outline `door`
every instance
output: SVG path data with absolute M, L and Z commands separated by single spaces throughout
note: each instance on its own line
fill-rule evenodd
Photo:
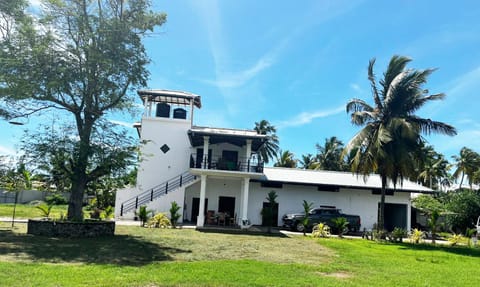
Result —
M 200 198 L 198 198 L 194 197 L 193 199 L 191 213 L 191 221 L 194 223 L 196 223 L 199 212 L 199 208 Z M 208 200 L 206 197 L 204 204 L 204 215 L 206 215 L 208 204 Z
M 235 216 L 235 197 L 233 197 L 219 196 L 218 208 L 218 212 L 228 213 L 228 216 L 233 217 Z
M 385 228 L 389 231 L 393 231 L 394 228 L 397 227 L 405 229 L 407 228 L 407 205 L 405 204 L 399 204 L 385 203 Z
M 227 171 L 228 170 L 237 170 L 238 154 L 238 152 L 236 151 L 224 150 L 222 152 L 222 158 L 225 163 Z
M 273 207 L 272 220 L 272 225 L 270 226 L 277 227 L 278 225 L 278 214 L 279 204 L 277 203 L 275 203 Z M 269 223 L 265 213 L 263 211 L 262 214 L 262 226 L 268 226 L 268 222 Z M 263 210 L 269 207 L 269 202 L 263 202 Z

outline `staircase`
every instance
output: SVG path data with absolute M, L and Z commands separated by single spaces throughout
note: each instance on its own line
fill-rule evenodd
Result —
M 122 203 L 120 209 L 120 217 L 127 213 L 136 210 L 140 206 L 146 204 L 183 186 L 193 181 L 197 178 L 196 176 L 191 174 L 187 171 L 180 175 L 166 181 L 138 195 L 127 200 Z

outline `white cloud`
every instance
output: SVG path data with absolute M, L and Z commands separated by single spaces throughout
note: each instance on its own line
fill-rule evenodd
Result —
M 109 120 L 111 123 L 122 126 L 130 128 L 133 128 L 133 123 L 121 121 L 115 120 Z
M 41 0 L 29 0 L 30 5 L 34 7 L 40 7 L 42 5 Z
M 357 84 L 353 83 L 350 84 L 351 89 L 352 89 L 356 92 L 360 94 L 363 94 L 364 92 L 362 88 Z
M 452 83 L 452 87 L 447 91 L 447 95 L 453 100 L 458 98 L 472 93 L 473 92 L 477 93 L 480 86 L 479 77 L 480 79 L 480 66 L 456 78 Z
M 211 80 L 206 80 L 202 82 L 204 82 L 218 87 L 219 88 L 233 88 L 242 86 L 250 80 L 258 75 L 259 73 L 268 68 L 274 63 L 274 58 L 270 55 L 266 55 L 258 60 L 254 65 L 244 70 L 236 72 L 226 72 L 222 74 L 217 74 L 217 79 L 213 81 Z
M 275 126 L 279 129 L 287 127 L 298 126 L 304 125 L 310 123 L 315 119 L 319 118 L 323 118 L 327 117 L 344 112 L 346 107 L 342 106 L 337 108 L 329 110 L 323 110 L 311 112 L 303 112 L 288 120 L 279 122 Z
M 12 149 L 12 148 L 4 146 L 0 146 L 0 156 L 14 156 L 16 154 L 15 150 Z

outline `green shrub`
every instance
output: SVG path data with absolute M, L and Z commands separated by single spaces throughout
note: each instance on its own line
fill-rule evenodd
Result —
M 313 237 L 318 238 L 326 238 L 330 237 L 330 227 L 324 223 L 319 223 L 313 227 L 312 234 Z
M 148 220 L 147 227 L 162 228 L 166 228 L 172 226 L 170 219 L 163 213 L 159 213 L 157 214 Z
M 113 218 L 114 214 L 114 208 L 111 206 L 107 206 L 103 212 L 101 213 L 100 218 L 103 219 L 109 219 Z
M 42 203 L 34 207 L 38 209 L 42 212 L 43 217 L 48 218 L 49 218 L 53 205 L 49 204 Z
M 170 218 L 171 224 L 173 228 L 176 228 L 177 223 L 178 219 L 182 216 L 179 213 L 180 207 L 175 200 L 172 203 L 171 201 L 171 206 L 169 211 L 170 213 Z
M 403 238 L 407 237 L 407 232 L 405 229 L 397 227 L 396 226 L 392 232 L 391 231 L 389 238 L 390 236 L 390 241 L 395 242 L 402 242 L 403 240 Z
M 68 203 L 68 202 L 65 197 L 64 198 L 61 194 L 55 193 L 54 194 L 47 196 L 46 195 L 45 202 L 49 205 L 64 205 Z
M 348 224 L 349 224 L 348 220 L 344 217 L 340 217 L 332 219 L 332 221 L 334 225 L 335 232 L 337 233 L 340 238 L 343 238 L 343 234 L 347 231 L 348 231 Z
M 465 237 L 460 234 L 453 234 L 452 236 L 448 238 L 448 242 L 449 241 L 451 246 L 454 246 L 465 241 Z
M 140 206 L 138 211 L 135 212 L 135 215 L 139 218 L 141 222 L 141 226 L 145 226 L 151 214 L 152 215 L 153 215 L 153 211 L 149 210 L 147 210 L 147 207 L 143 205 L 144 206 Z
M 409 236 L 409 240 L 410 239 L 412 243 L 417 244 L 421 242 L 425 238 L 425 234 L 424 232 L 420 230 L 415 228 L 415 230 L 414 228 Z

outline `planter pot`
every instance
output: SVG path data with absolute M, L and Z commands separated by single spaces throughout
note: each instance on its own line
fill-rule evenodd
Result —
M 28 220 L 27 234 L 55 237 L 90 237 L 109 236 L 113 236 L 115 231 L 115 221 L 109 221 L 72 222 L 64 221 L 55 221 L 33 220 Z

